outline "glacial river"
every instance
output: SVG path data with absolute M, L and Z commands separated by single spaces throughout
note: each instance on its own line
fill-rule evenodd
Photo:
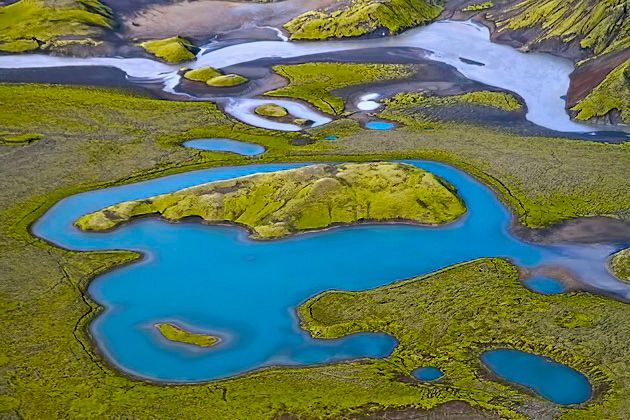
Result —
M 563 132 L 592 132 L 595 128 L 571 121 L 565 110 L 565 97 L 569 84 L 569 75 L 574 67 L 570 61 L 547 54 L 523 53 L 511 47 L 490 42 L 489 29 L 471 22 L 451 21 L 442 21 L 404 32 L 399 36 L 357 40 L 331 40 L 316 42 L 255 41 L 214 49 L 212 44 L 207 45 L 194 61 L 184 64 L 191 68 L 206 66 L 220 68 L 270 57 L 292 58 L 325 53 L 373 48 L 409 47 L 425 50 L 430 59 L 451 65 L 466 77 L 472 80 L 516 93 L 524 99 L 528 110 L 526 118 L 539 126 Z M 173 93 L 181 78 L 177 71 L 182 65 L 171 65 L 145 58 L 83 58 L 61 57 L 38 54 L 0 56 L 0 68 L 35 68 L 77 66 L 104 66 L 115 67 L 125 72 L 129 78 L 140 82 L 157 81 L 162 83 L 165 91 Z M 236 118 L 250 124 L 270 129 L 296 131 L 301 128 L 293 124 L 276 122 L 258 116 L 251 111 L 262 102 L 278 102 L 273 99 L 249 98 L 217 98 L 216 101 L 225 104 L 226 111 Z M 316 126 L 327 123 L 330 119 L 300 102 L 287 100 L 282 105 L 290 109 L 294 116 L 314 121 Z
M 85 250 L 124 249 L 141 251 L 144 259 L 98 276 L 89 286 L 88 293 L 105 308 L 90 325 L 95 341 L 106 356 L 122 370 L 141 377 L 161 381 L 200 381 L 225 377 L 271 365 L 293 365 L 319 363 L 365 356 L 383 357 L 396 345 L 392 337 L 381 334 L 357 334 L 337 340 L 315 340 L 299 328 L 294 309 L 307 298 L 328 289 L 360 290 L 423 274 L 460 262 L 487 256 L 504 256 L 522 266 L 534 268 L 543 265 L 559 266 L 572 270 L 588 288 L 630 301 L 630 286 L 615 279 L 606 271 L 606 259 L 612 253 L 630 243 L 570 244 L 535 245 L 521 241 L 509 232 L 510 213 L 490 189 L 455 168 L 435 162 L 409 161 L 444 178 L 456 187 L 469 211 L 457 222 L 439 227 L 400 225 L 362 225 L 333 229 L 270 241 L 253 241 L 244 230 L 234 227 L 209 226 L 197 223 L 170 223 L 154 218 L 144 218 L 107 232 L 81 232 L 72 223 L 82 215 L 118 202 L 151 196 L 214 180 L 225 179 L 254 173 L 294 168 L 304 164 L 269 164 L 214 168 L 173 175 L 138 183 L 92 191 L 68 197 L 56 204 L 31 227 L 34 234 L 68 249 Z M 205 349 L 165 340 L 154 327 L 156 322 L 172 322 L 222 337 L 218 346 Z

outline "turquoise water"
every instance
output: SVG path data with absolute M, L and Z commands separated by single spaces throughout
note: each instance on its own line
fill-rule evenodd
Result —
M 326 140 L 337 140 L 338 138 L 338 137 L 334 135 L 330 135 L 323 138 Z
M 385 121 L 370 121 L 365 124 L 366 128 L 374 130 L 388 130 L 394 127 L 394 123 Z
M 583 374 L 567 366 L 541 356 L 513 349 L 498 349 L 483 352 L 480 359 L 496 374 L 506 380 L 528 387 L 541 396 L 555 403 L 565 405 L 582 403 L 590 398 L 592 391 L 589 381 Z
M 432 381 L 438 379 L 443 376 L 443 372 L 439 369 L 435 367 L 429 366 L 424 367 L 420 367 L 414 370 L 411 374 L 417 379 L 423 381 Z
M 629 299 L 630 287 L 614 279 L 606 270 L 605 261 L 611 253 L 629 244 L 570 245 L 566 244 L 538 246 L 521 241 L 509 233 L 510 214 L 489 189 L 466 174 L 447 165 L 423 161 L 409 161 L 443 177 L 456 187 L 467 206 L 467 214 L 454 223 L 439 227 L 385 224 L 363 225 L 326 230 L 274 241 L 253 241 L 243 229 L 187 222 L 175 224 L 152 218 L 143 218 L 108 232 L 92 233 L 79 231 L 71 225 L 81 215 L 121 201 L 143 198 L 214 180 L 297 167 L 305 164 L 272 164 L 214 168 L 173 175 L 138 183 L 87 192 L 66 198 L 57 203 L 31 227 L 35 235 L 69 249 L 129 249 L 143 252 L 144 259 L 98 276 L 89 286 L 88 293 L 105 308 L 91 324 L 91 332 L 101 351 L 123 370 L 145 378 L 168 381 L 199 381 L 228 376 L 265 366 L 307 364 L 367 356 L 381 357 L 389 353 L 396 343 L 391 337 L 381 334 L 358 334 L 336 340 L 316 340 L 300 329 L 294 308 L 307 298 L 328 289 L 360 290 L 419 275 L 460 262 L 486 256 L 504 256 L 523 266 L 556 265 L 574 270 L 595 289 Z M 194 349 L 161 339 L 152 324 L 169 320 L 202 331 L 212 331 L 223 339 L 219 345 L 206 349 Z
M 261 154 L 266 150 L 262 145 L 223 138 L 210 138 L 208 139 L 200 139 L 190 140 L 183 143 L 183 146 L 200 150 L 219 151 L 231 152 L 247 156 L 253 156 Z
M 534 276 L 524 281 L 524 284 L 530 289 L 536 292 L 547 294 L 555 294 L 564 292 L 566 289 L 565 285 L 557 279 L 551 277 L 543 276 Z

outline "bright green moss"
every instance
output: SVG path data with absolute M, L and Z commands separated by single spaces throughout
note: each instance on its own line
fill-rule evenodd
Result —
M 235 74 L 226 74 L 224 75 L 220 75 L 212 78 L 206 81 L 206 84 L 213 87 L 231 87 L 240 85 L 249 82 L 247 78 L 243 76 Z
M 612 256 L 610 262 L 610 266 L 611 270 L 615 276 L 622 280 L 630 282 L 630 248 L 626 248 L 618 252 Z
M 204 83 L 213 78 L 221 75 L 222 73 L 218 70 L 209 66 L 202 67 L 195 69 L 189 70 L 184 73 L 184 78 L 194 81 L 204 82 Z
M 194 333 L 174 324 L 168 323 L 157 323 L 155 326 L 162 335 L 167 339 L 172 341 L 195 345 L 201 347 L 210 347 L 217 344 L 220 340 L 218 337 L 210 335 L 198 333 Z
M 486 1 L 486 2 L 470 4 L 462 9 L 464 11 L 478 11 L 488 9 L 492 7 L 493 7 L 493 2 L 489 1 Z
M 277 117 L 283 117 L 288 115 L 288 111 L 282 106 L 275 104 L 272 103 L 268 104 L 264 104 L 259 106 L 255 108 L 254 112 L 262 116 Z
M 0 50 L 8 52 L 19 52 L 37 49 L 40 43 L 54 47 L 54 41 L 64 36 L 83 37 L 96 36 L 113 27 L 114 23 L 112 11 L 97 0 L 57 0 L 53 1 L 35 0 L 20 0 L 12 4 L 0 7 Z
M 192 43 L 184 38 L 177 36 L 169 38 L 145 41 L 140 44 L 146 51 L 167 62 L 174 63 L 195 59 L 195 55 L 198 50 Z
M 512 94 L 504 92 L 484 91 L 473 91 L 462 95 L 444 96 L 428 96 L 422 93 L 400 93 L 391 98 L 387 99 L 386 103 L 391 106 L 423 105 L 432 106 L 446 106 L 455 105 L 459 103 L 468 103 L 497 108 L 507 111 L 517 111 L 522 109 L 522 105 Z
M 320 39 L 354 37 L 381 31 L 385 34 L 393 34 L 417 25 L 428 22 L 436 18 L 443 8 L 438 1 L 416 0 L 352 0 L 346 4 L 341 6 L 336 5 L 327 10 L 317 10 L 307 12 L 287 22 L 284 26 L 290 34 L 290 39 Z
M 385 221 L 392 220 L 407 220 L 420 223 L 437 224 L 454 220 L 466 211 L 463 203 L 440 179 L 425 171 L 410 165 L 395 163 L 368 163 L 364 164 L 316 165 L 291 170 L 257 174 L 225 181 L 214 182 L 142 200 L 124 202 L 81 217 L 75 224 L 83 230 L 106 230 L 137 216 L 157 213 L 168 220 L 178 220 L 190 216 L 198 216 L 209 222 L 229 221 L 248 226 L 256 238 L 270 238 L 288 235 L 302 230 L 319 229 L 341 223 L 352 223 L 365 220 Z
M 576 119 L 581 120 L 588 120 L 592 118 L 605 116 L 611 111 L 615 109 L 619 112 L 621 119 L 625 124 L 630 124 L 630 61 L 627 61 L 611 71 L 602 82 L 598 85 L 583 99 L 576 104 L 572 110 L 577 112 Z
M 413 71 L 413 66 L 396 64 L 372 64 L 315 62 L 292 65 L 278 65 L 273 67 L 275 72 L 287 78 L 289 82 L 288 86 L 265 93 L 270 96 L 284 96 L 297 98 L 305 100 L 324 112 L 337 115 L 342 113 L 344 106 L 343 99 L 333 94 L 334 90 L 347 86 L 383 80 L 402 79 L 411 75 Z
M 7 133 L 0 133 L 0 145 L 4 144 L 9 145 L 21 144 L 26 143 L 31 143 L 41 139 L 42 136 L 40 134 L 32 133 L 23 133 L 19 134 Z

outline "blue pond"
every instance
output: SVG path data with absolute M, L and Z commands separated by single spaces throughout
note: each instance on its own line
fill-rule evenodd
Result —
M 365 124 L 366 128 L 374 130 L 388 130 L 394 127 L 395 125 L 394 123 L 385 121 L 370 121 Z
M 208 169 L 173 175 L 138 183 L 92 191 L 65 198 L 56 204 L 32 226 L 34 234 L 67 248 L 88 250 L 109 249 L 127 249 L 141 251 L 145 257 L 141 260 L 98 276 L 88 287 L 89 294 L 105 308 L 91 324 L 91 332 L 101 351 L 123 370 L 145 378 L 168 381 L 199 381 L 224 377 L 270 365 L 309 364 L 367 356 L 382 357 L 392 350 L 396 340 L 383 334 L 357 334 L 335 340 L 315 340 L 299 327 L 294 309 L 300 302 L 326 289 L 362 290 L 433 271 L 456 263 L 484 256 L 504 256 L 523 266 L 556 265 L 573 269 L 597 289 L 630 298 L 630 287 L 608 274 L 605 262 L 610 254 L 629 244 L 572 245 L 532 245 L 512 236 L 509 231 L 510 214 L 489 189 L 466 174 L 447 165 L 424 161 L 408 161 L 440 175 L 456 187 L 469 210 L 459 221 L 440 227 L 401 225 L 362 225 L 326 230 L 273 241 L 255 241 L 248 238 L 245 231 L 236 227 L 210 226 L 188 222 L 175 224 L 152 218 L 143 218 L 108 232 L 81 232 L 72 225 L 81 215 L 121 201 L 143 198 L 215 180 L 298 167 L 306 164 L 262 164 Z M 186 325 L 196 330 L 213 332 L 223 338 L 219 345 L 206 349 L 193 349 L 161 340 L 152 324 L 165 321 Z
M 524 281 L 524 284 L 530 289 L 536 292 L 547 294 L 555 294 L 564 292 L 566 289 L 565 285 L 557 279 L 551 277 L 543 276 L 534 276 Z
M 429 366 L 424 367 L 420 367 L 414 370 L 411 374 L 417 379 L 423 381 L 432 381 L 438 379 L 443 376 L 443 372 L 439 369 L 435 367 Z
M 583 374 L 565 365 L 556 362 L 548 358 L 514 349 L 498 349 L 483 352 L 480 359 L 496 374 L 505 380 L 525 386 L 531 389 L 541 396 L 555 403 L 565 405 L 581 403 L 589 399 L 592 391 L 589 381 Z
M 235 153 L 247 156 L 254 156 L 263 153 L 266 149 L 262 146 L 257 144 L 238 141 L 230 139 L 218 138 L 211 138 L 207 139 L 197 139 L 184 142 L 183 145 L 186 147 L 202 150 L 215 151 L 222 151 Z
M 337 140 L 338 138 L 338 137 L 334 135 L 330 135 L 323 138 L 326 140 Z

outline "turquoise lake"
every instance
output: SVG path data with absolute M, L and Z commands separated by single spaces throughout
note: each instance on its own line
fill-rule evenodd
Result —
M 154 218 L 143 218 L 109 232 L 91 233 L 78 231 L 72 223 L 82 215 L 121 201 L 143 198 L 214 180 L 298 167 L 305 164 L 264 164 L 206 169 L 69 196 L 57 203 L 32 226 L 33 234 L 66 248 L 83 250 L 128 249 L 143 252 L 144 259 L 98 276 L 89 286 L 88 293 L 105 308 L 91 324 L 91 332 L 101 351 L 119 368 L 134 375 L 160 381 L 200 381 L 230 376 L 265 366 L 311 364 L 366 356 L 381 357 L 390 353 L 396 343 L 393 338 L 383 334 L 357 334 L 336 340 L 315 340 L 299 327 L 294 308 L 308 298 L 327 289 L 360 290 L 423 274 L 460 262 L 486 256 L 503 256 L 524 267 L 551 265 L 572 270 L 590 289 L 630 301 L 630 286 L 616 280 L 606 269 L 606 259 L 612 253 L 630 243 L 533 245 L 514 237 L 509 230 L 511 215 L 490 190 L 465 173 L 447 165 L 424 161 L 408 161 L 444 178 L 456 187 L 467 206 L 467 213 L 456 222 L 438 227 L 385 224 L 367 224 L 321 231 L 273 241 L 253 241 L 244 230 L 234 227 L 210 226 L 192 222 L 170 223 Z M 154 328 L 155 323 L 169 321 L 220 336 L 223 340 L 215 347 L 204 349 L 167 341 Z
M 555 294 L 563 292 L 567 289 L 562 282 L 557 279 L 551 277 L 543 276 L 534 276 L 524 281 L 527 287 L 532 290 L 540 293 L 547 294 Z
M 253 156 L 261 154 L 266 150 L 262 145 L 223 138 L 209 138 L 207 139 L 196 139 L 187 141 L 183 143 L 183 146 L 200 150 L 229 152 L 247 156 Z
M 492 371 L 505 380 L 525 386 L 531 389 L 541 396 L 558 404 L 566 405 L 582 403 L 590 398 L 592 390 L 588 380 L 583 374 L 567 366 L 541 356 L 513 349 L 497 349 L 484 352 L 481 356 L 482 362 L 488 366 Z

